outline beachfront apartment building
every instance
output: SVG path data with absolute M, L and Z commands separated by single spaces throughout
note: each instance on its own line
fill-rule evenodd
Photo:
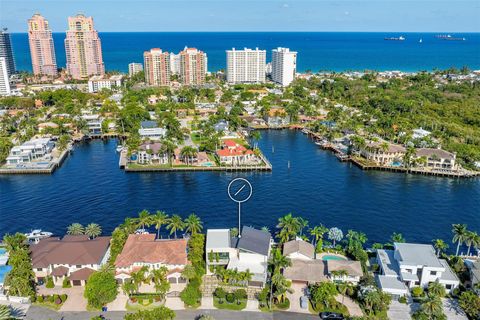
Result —
M 128 64 L 129 76 L 130 77 L 131 77 L 136 74 L 142 71 L 143 71 L 143 64 L 141 63 L 137 63 L 133 62 Z
M 207 57 L 206 53 L 195 48 L 189 48 L 185 47 L 185 49 L 179 53 L 180 59 L 179 69 L 181 84 L 188 85 L 200 85 L 205 83 L 205 78 L 207 70 Z
M 169 56 L 170 62 L 170 71 L 171 75 L 180 75 L 180 53 L 176 54 L 172 53 L 171 52 Z
M 243 50 L 237 50 L 235 48 L 226 51 L 227 59 L 226 76 L 227 82 L 231 84 L 252 83 L 264 83 L 266 79 L 266 51 L 264 50 L 243 48 Z
M 384 141 L 368 141 L 364 147 L 360 148 L 359 152 L 363 157 L 380 165 L 390 166 L 402 162 L 406 151 L 406 148 L 400 145 L 394 144 Z
M 145 80 L 148 85 L 155 86 L 166 86 L 170 85 L 170 78 L 171 74 L 170 69 L 170 60 L 168 52 L 164 52 L 158 48 L 153 48 L 149 51 L 144 51 L 144 62 Z
M 18 146 L 14 146 L 10 151 L 9 155 L 6 160 L 7 165 L 15 165 L 25 163 L 29 163 L 33 161 L 50 160 L 52 151 L 55 145 L 53 141 L 49 138 L 38 138 L 36 139 L 32 139 Z
M 110 243 L 111 237 L 98 237 L 91 239 L 85 235 L 81 235 L 75 236 L 71 235 L 67 235 L 62 238 L 55 237 L 43 239 L 37 243 L 30 246 L 32 266 L 36 281 L 39 283 L 46 283 L 47 277 L 51 277 L 56 286 L 62 286 L 64 280 L 69 281 L 72 286 L 84 286 L 92 273 L 100 269 L 103 265 L 107 263 L 110 256 Z
M 396 298 L 403 295 L 407 295 L 410 289 L 416 286 L 426 288 L 430 282 L 438 282 L 444 286 L 447 292 L 452 292 L 460 283 L 456 275 L 449 266 L 446 260 L 440 259 L 436 256 L 434 248 L 430 245 L 409 243 L 394 243 L 394 250 L 387 250 L 381 249 L 377 250 L 377 262 L 379 266 L 379 273 L 376 277 L 377 283 L 382 290 L 390 294 Z
M 15 61 L 14 56 L 13 49 L 9 32 L 8 32 L 7 28 L 2 28 L 4 29 L 0 29 L 0 58 L 4 58 L 5 59 L 6 69 L 8 77 L 16 73 Z
M 41 14 L 35 13 L 28 21 L 28 35 L 32 64 L 33 74 L 41 76 L 45 75 L 54 77 L 57 76 L 57 67 L 56 58 L 52 33 L 48 21 Z
M 277 83 L 283 86 L 288 86 L 295 78 L 296 70 L 296 66 L 297 52 L 291 51 L 287 48 L 278 47 L 278 48 L 272 50 L 272 63 L 271 61 L 272 70 L 271 75 L 272 81 Z
M 3 96 L 10 95 L 11 93 L 11 89 L 9 79 L 7 64 L 6 60 L 4 57 L 0 57 L 0 95 Z
M 167 279 L 171 284 L 186 284 L 186 279 L 182 278 L 181 273 L 189 262 L 187 256 L 187 239 L 157 239 L 155 234 L 130 234 L 121 252 L 117 257 L 115 261 L 116 275 L 117 282 L 121 284 L 131 279 L 131 273 L 139 270 L 143 267 L 147 267 L 149 271 L 164 267 L 168 268 Z
M 97 32 L 94 28 L 93 18 L 78 13 L 76 16 L 68 18 L 68 29 L 66 33 L 65 44 L 67 73 L 74 79 L 85 79 L 94 75 L 105 75 L 105 69 L 102 54 L 101 42 Z
M 143 139 L 147 138 L 153 140 L 159 140 L 166 136 L 167 130 L 163 128 L 158 127 L 158 125 L 156 121 L 142 121 L 140 125 L 140 129 L 138 130 L 139 136 Z
M 107 77 L 101 75 L 97 75 L 90 78 L 88 82 L 88 87 L 89 93 L 95 93 L 101 91 L 102 89 L 106 89 L 110 90 L 118 88 L 121 88 L 123 81 L 123 75 L 113 75 L 108 78 L 105 78 Z
M 225 268 L 242 272 L 249 270 L 253 275 L 251 281 L 248 282 L 250 286 L 262 287 L 266 284 L 268 265 L 268 258 L 270 254 L 272 241 L 271 236 L 268 232 L 244 226 L 241 233 L 241 237 L 232 237 L 229 229 L 207 229 L 206 252 L 206 268 L 208 276 L 215 273 L 215 268 Z

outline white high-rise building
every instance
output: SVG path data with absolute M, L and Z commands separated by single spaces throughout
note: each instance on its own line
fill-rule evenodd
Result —
M 180 58 L 180 53 L 176 54 L 171 53 L 170 56 L 170 73 L 173 75 L 179 75 L 180 73 L 180 62 L 181 56 Z
M 137 73 L 143 71 L 143 67 L 142 63 L 137 63 L 133 62 L 128 65 L 129 72 L 129 76 L 131 77 Z
M 266 61 L 266 51 L 257 48 L 254 50 L 245 48 L 244 50 L 236 50 L 234 48 L 231 50 L 227 50 L 227 67 L 226 71 L 227 77 L 227 82 L 235 84 L 236 83 L 261 83 L 265 82 L 266 74 L 265 75 Z
M 10 88 L 8 72 L 8 68 L 6 59 L 4 57 L 0 57 L 0 95 L 10 95 L 11 91 Z
M 273 81 L 283 86 L 287 86 L 294 80 L 296 72 L 296 64 L 297 52 L 291 51 L 287 48 L 282 48 L 281 47 L 272 50 L 272 71 L 271 76 Z

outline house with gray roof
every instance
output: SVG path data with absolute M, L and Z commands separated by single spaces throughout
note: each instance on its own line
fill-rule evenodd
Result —
M 431 245 L 408 243 L 394 243 L 394 250 L 377 250 L 377 262 L 380 268 L 379 274 L 376 276 L 377 283 L 382 290 L 391 294 L 396 297 L 407 294 L 412 287 L 419 286 L 426 288 L 430 282 L 438 282 L 444 286 L 447 292 L 450 292 L 459 285 L 459 280 L 446 261 L 437 257 L 434 249 Z
M 249 270 L 253 275 L 249 285 L 252 286 L 264 287 L 267 277 L 268 258 L 270 254 L 271 246 L 271 235 L 267 232 L 249 227 L 244 226 L 240 237 L 232 237 L 229 229 L 207 229 L 206 250 L 207 257 L 206 262 L 207 275 L 215 273 L 215 269 L 221 267 L 242 272 Z
M 438 169 L 450 169 L 448 170 L 456 169 L 456 154 L 441 149 L 431 148 L 418 148 L 415 154 L 415 158 L 418 159 L 422 158 L 425 159 L 425 166 L 429 168 Z

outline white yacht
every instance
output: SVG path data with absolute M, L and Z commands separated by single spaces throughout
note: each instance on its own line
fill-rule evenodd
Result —
M 39 229 L 35 229 L 37 230 L 33 230 L 29 233 L 26 233 L 25 236 L 26 236 L 28 241 L 37 243 L 42 239 L 51 237 L 53 234 L 50 232 L 43 231 Z

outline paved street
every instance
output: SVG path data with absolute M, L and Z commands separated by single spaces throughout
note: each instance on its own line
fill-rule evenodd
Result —
M 193 320 L 203 314 L 211 315 L 218 320 L 226 319 L 233 320 L 271 320 L 275 319 L 282 320 L 305 319 L 318 319 L 318 315 L 310 315 L 287 312 L 275 312 L 274 314 L 258 312 L 238 311 L 216 310 L 177 310 L 176 313 L 176 320 Z M 101 313 L 97 312 L 56 312 L 48 309 L 32 306 L 28 311 L 26 319 L 31 320 L 88 320 L 92 317 Z M 108 313 L 102 313 L 108 320 L 122 320 L 124 316 L 125 312 L 106 312 Z

